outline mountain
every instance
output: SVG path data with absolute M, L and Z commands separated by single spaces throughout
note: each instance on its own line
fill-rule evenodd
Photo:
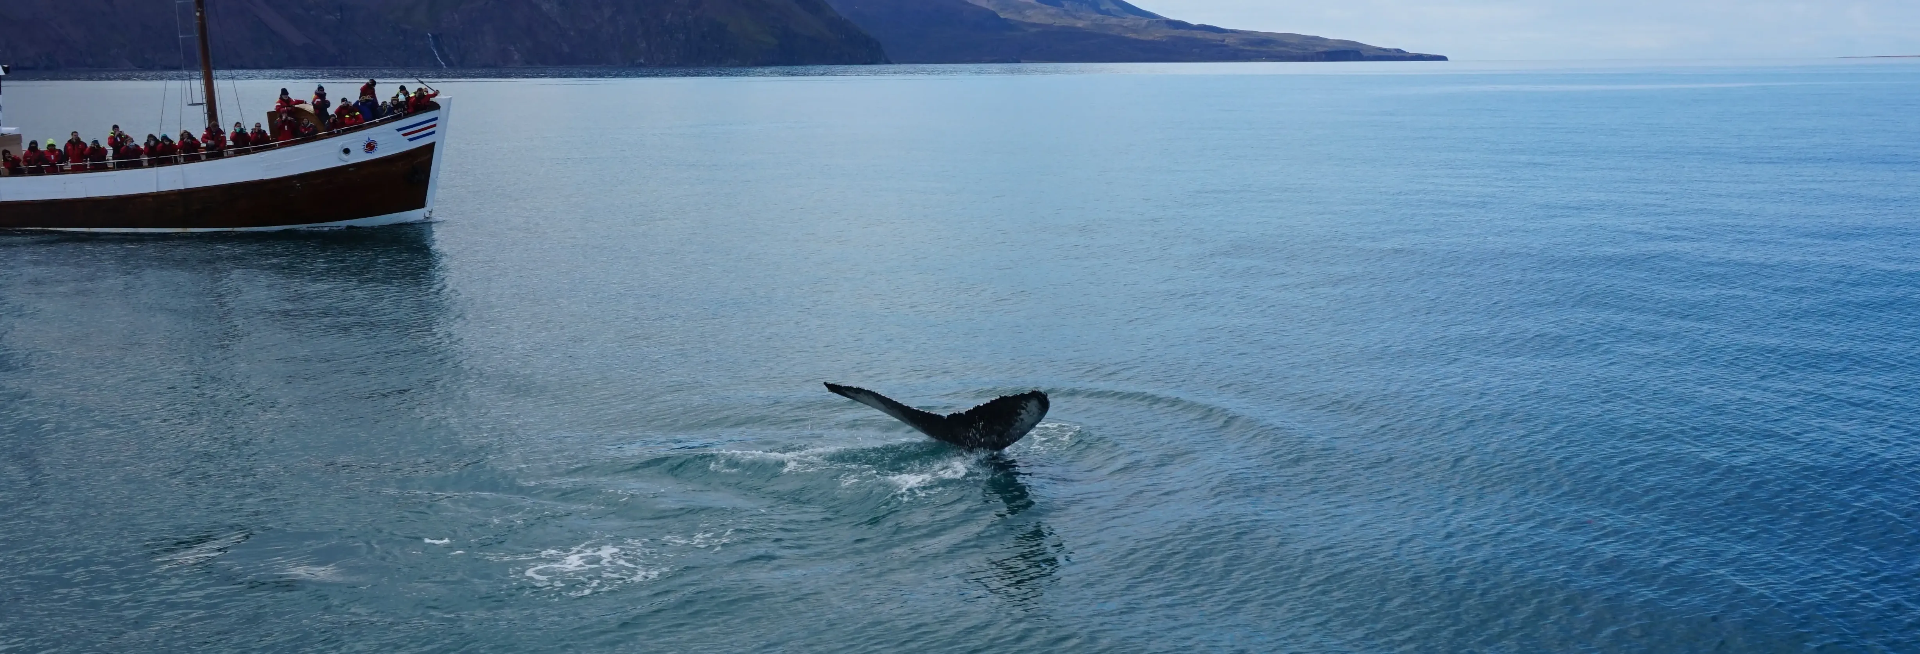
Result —
M 207 0 L 215 66 L 226 68 L 369 67 L 624 66 L 731 66 L 886 63 L 883 46 L 821 0 Z M 0 60 L 26 69 L 93 68 L 171 68 L 198 65 L 190 38 L 184 47 L 174 35 L 193 31 L 191 2 L 177 10 L 175 0 L 0 0 Z
M 835 9 L 881 41 L 893 61 L 904 63 L 1281 61 L 1445 61 L 1444 57 L 1314 36 L 1235 30 L 1169 19 L 1119 0 L 827 0 Z

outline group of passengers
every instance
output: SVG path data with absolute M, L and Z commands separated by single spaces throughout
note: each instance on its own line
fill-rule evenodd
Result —
M 165 166 L 243 154 L 257 148 L 272 147 L 394 116 L 437 108 L 432 100 L 439 94 L 424 87 L 410 93 L 404 85 L 385 104 L 376 100 L 376 80 L 369 79 L 361 88 L 358 100 L 333 107 L 323 86 L 318 86 L 310 103 L 300 103 L 283 88 L 275 105 L 276 125 L 271 133 L 256 122 L 250 130 L 237 121 L 230 133 L 211 125 L 198 137 L 183 129 L 177 140 L 167 135 L 148 134 L 144 142 L 137 141 L 114 124 L 103 146 L 99 140 L 88 142 L 73 131 L 63 147 L 48 139 L 43 150 L 37 141 L 29 141 L 25 152 L 16 157 L 10 150 L 0 149 L 0 175 L 40 175 L 112 169 Z M 312 120 L 301 119 L 302 111 L 311 111 Z

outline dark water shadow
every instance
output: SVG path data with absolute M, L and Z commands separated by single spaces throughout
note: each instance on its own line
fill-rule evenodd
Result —
M 1034 608 L 1056 577 L 1066 558 L 1066 546 L 1045 523 L 1030 515 L 1026 518 L 1018 517 L 1038 506 L 1032 490 L 1021 478 L 1023 474 L 1016 461 L 997 452 L 981 459 L 987 475 L 984 485 L 985 492 L 998 499 L 1005 509 L 996 514 L 1011 529 L 1011 536 L 972 578 L 996 596 L 1024 608 Z

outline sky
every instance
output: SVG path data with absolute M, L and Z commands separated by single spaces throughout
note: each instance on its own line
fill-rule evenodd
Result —
M 1772 0 L 1205 0 L 1129 0 L 1138 6 L 1171 18 L 1238 29 L 1298 33 L 1354 40 L 1374 45 L 1449 56 L 1457 60 L 1789 58 L 1920 54 L 1920 0 L 1875 0 L 1815 2 Z

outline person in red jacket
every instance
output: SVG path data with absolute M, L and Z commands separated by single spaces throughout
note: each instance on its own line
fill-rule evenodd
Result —
M 359 93 L 359 98 L 377 98 L 376 88 L 377 84 L 375 80 L 369 79 L 366 84 L 361 87 Z
M 252 145 L 256 147 L 268 145 L 272 140 L 267 130 L 263 129 L 261 123 L 256 122 L 250 132 Z
M 80 163 L 86 161 L 87 144 L 75 131 L 70 133 L 70 138 L 64 146 L 66 160 L 78 169 Z
M 125 134 L 118 125 L 113 125 L 108 137 L 106 145 L 110 152 L 117 160 L 119 157 L 119 151 L 126 146 L 132 144 L 132 138 Z
M 187 162 L 201 161 L 200 155 L 202 148 L 201 142 L 188 131 L 184 130 L 180 133 L 179 148 L 182 161 Z
M 29 141 L 27 149 L 21 157 L 21 162 L 27 175 L 42 175 L 46 173 L 44 167 L 46 163 L 37 141 Z
M 275 106 L 275 110 L 283 112 L 293 108 L 299 104 L 297 100 L 293 99 L 287 89 L 284 88 L 280 90 L 280 95 Z
M 63 151 L 53 146 L 51 138 L 49 144 L 44 153 L 44 157 L 47 164 L 47 172 L 50 174 L 57 174 L 65 171 L 65 166 L 67 159 Z
M 290 141 L 298 136 L 298 127 L 291 111 L 282 111 L 276 121 L 275 136 L 276 141 L 283 143 Z
M 207 158 L 218 158 L 222 157 L 227 146 L 226 136 L 223 130 L 217 125 L 211 125 L 206 128 L 201 138 L 202 144 L 207 154 Z
M 103 170 L 107 169 L 107 152 L 106 148 L 102 147 L 98 140 L 93 140 L 87 150 L 86 161 L 88 162 L 87 169 L 94 171 Z
M 125 145 L 115 157 L 114 167 L 119 168 L 140 168 L 144 166 L 143 158 L 145 154 L 144 148 L 128 138 Z
M 253 145 L 250 133 L 244 127 L 242 123 L 236 122 L 232 132 L 232 146 L 237 154 L 242 153 L 246 149 Z
M 407 99 L 407 112 L 411 114 L 430 109 L 433 107 L 432 99 L 438 96 L 438 91 L 429 93 L 428 88 L 422 87 L 416 90 L 414 94 Z
M 165 166 L 174 163 L 173 158 L 176 148 L 171 144 L 170 140 L 150 134 L 147 138 L 147 144 L 144 149 L 151 166 Z
M 10 176 L 19 176 L 24 174 L 24 168 L 19 159 L 14 156 L 10 150 L 0 149 L 0 174 L 4 174 Z

